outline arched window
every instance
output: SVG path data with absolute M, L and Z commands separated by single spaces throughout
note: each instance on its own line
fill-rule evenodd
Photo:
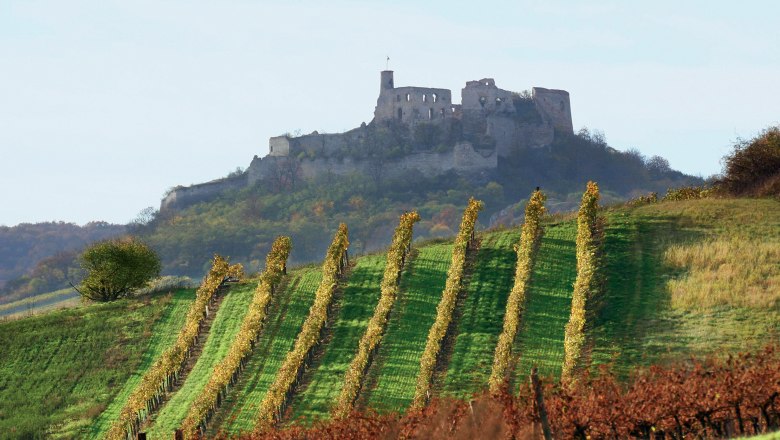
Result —
M 438 95 L 435 93 L 433 93 L 432 96 L 432 102 L 435 103 L 436 103 L 438 99 Z
M 422 100 L 424 103 L 427 102 L 427 95 L 425 94 L 422 95 Z
M 406 95 L 406 101 L 409 102 L 410 102 L 411 98 L 411 96 L 408 92 Z

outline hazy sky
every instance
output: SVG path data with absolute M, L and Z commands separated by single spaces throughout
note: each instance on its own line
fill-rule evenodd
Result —
M 737 137 L 751 137 L 763 128 L 780 122 L 780 2 L 609 1 L 395 2 L 127 1 L 0 1 L 0 225 L 51 220 L 128 222 L 145 206 L 158 206 L 165 189 L 218 178 L 268 152 L 267 138 L 289 131 L 339 132 L 371 120 L 379 87 L 379 73 L 389 55 L 396 84 L 451 88 L 455 99 L 467 80 L 493 77 L 500 88 L 517 91 L 537 86 L 569 90 L 575 130 L 583 126 L 604 131 L 609 144 L 619 149 L 637 148 L 645 154 L 666 156 L 674 168 L 704 177 L 720 170 L 719 160 Z

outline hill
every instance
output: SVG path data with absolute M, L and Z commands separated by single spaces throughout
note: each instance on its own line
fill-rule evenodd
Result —
M 253 270 L 259 270 L 274 237 L 289 233 L 295 244 L 290 258 L 294 264 L 303 264 L 319 260 L 338 224 L 343 221 L 349 225 L 353 252 L 361 254 L 382 249 L 389 243 L 394 222 L 402 212 L 417 209 L 423 219 L 416 228 L 416 238 L 434 238 L 450 236 L 455 233 L 465 201 L 472 195 L 485 202 L 486 208 L 480 219 L 481 228 L 521 220 L 523 201 L 535 187 L 541 186 L 549 196 L 548 207 L 555 212 L 576 209 L 584 184 L 590 179 L 598 180 L 606 203 L 624 200 L 650 192 L 663 192 L 670 187 L 701 184 L 703 180 L 671 170 L 659 157 L 647 159 L 637 152 L 620 152 L 610 147 L 602 137 L 584 130 L 573 136 L 559 136 L 549 147 L 534 149 L 519 149 L 501 160 L 493 174 L 478 176 L 450 172 L 434 176 L 411 172 L 398 179 L 385 179 L 378 185 L 370 176 L 361 174 L 329 175 L 297 181 L 294 186 L 280 187 L 264 181 L 242 189 L 228 190 L 213 198 L 182 209 L 161 209 L 145 224 L 136 224 L 130 231 L 141 237 L 161 254 L 165 273 L 197 277 L 205 273 L 213 251 L 228 255 Z
M 78 271 L 78 265 L 74 260 L 83 247 L 92 242 L 117 236 L 126 232 L 126 226 L 94 221 L 83 226 L 58 221 L 32 224 L 23 223 L 12 227 L 0 226 L 0 304 L 18 300 L 40 293 L 66 288 L 69 272 Z
M 622 377 L 638 366 L 676 361 L 691 355 L 722 354 L 755 349 L 780 337 L 780 202 L 766 199 L 699 199 L 606 209 L 605 250 L 606 293 L 594 329 L 593 364 L 609 364 Z M 59 438 L 99 436 L 117 414 L 134 385 L 176 335 L 192 297 L 192 290 L 181 290 L 171 295 L 154 295 L 102 305 L 91 305 L 0 324 L 0 403 L 0 429 L 14 437 L 48 434 Z M 434 375 L 433 394 L 463 397 L 485 388 L 514 270 L 516 255 L 511 247 L 519 238 L 518 228 L 500 229 L 478 233 L 479 247 L 466 264 L 466 275 L 444 351 L 444 362 Z M 453 245 L 449 240 L 417 241 L 400 276 L 399 299 L 390 316 L 383 341 L 368 372 L 357 406 L 385 411 L 406 409 L 411 403 L 420 356 L 443 289 Z M 358 342 L 377 302 L 386 256 L 379 254 L 357 258 L 336 294 L 334 308 L 322 341 L 293 395 L 283 421 L 308 421 L 328 416 Z M 533 364 L 545 375 L 559 376 L 563 353 L 563 332 L 570 313 L 571 289 L 575 274 L 575 221 L 566 215 L 548 218 L 532 275 L 527 309 L 515 346 L 521 355 L 512 371 L 512 382 L 521 384 Z M 258 406 L 306 317 L 321 276 L 320 267 L 306 266 L 291 270 L 272 299 L 265 324 L 244 369 L 208 428 L 235 433 L 253 427 Z M 186 411 L 235 336 L 255 284 L 251 281 L 230 289 L 216 316 L 202 351 L 186 380 L 148 426 L 151 432 L 165 432 L 181 423 Z

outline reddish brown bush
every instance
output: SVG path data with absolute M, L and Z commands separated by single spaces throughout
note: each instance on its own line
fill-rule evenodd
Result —
M 757 354 L 743 354 L 723 360 L 695 360 L 672 367 L 654 367 L 639 371 L 626 383 L 622 383 L 604 369 L 595 376 L 584 376 L 573 386 L 547 380 L 544 389 L 544 399 L 554 437 L 560 439 L 622 439 L 629 438 L 652 439 L 723 438 L 750 435 L 780 429 L 780 356 L 775 348 L 769 347 Z M 383 415 L 354 413 L 346 419 L 318 424 L 310 428 L 294 427 L 275 430 L 240 438 L 277 440 L 300 439 L 393 439 L 397 438 L 448 439 L 498 438 L 531 439 L 542 438 L 530 388 L 522 385 L 517 396 L 504 391 L 494 395 L 484 394 L 467 401 L 437 399 L 423 410 L 400 415 L 396 414 Z
M 732 153 L 724 157 L 724 174 L 718 183 L 721 188 L 734 195 L 775 196 L 780 196 L 780 126 L 768 128 L 755 138 L 748 141 L 741 141 L 735 144 Z

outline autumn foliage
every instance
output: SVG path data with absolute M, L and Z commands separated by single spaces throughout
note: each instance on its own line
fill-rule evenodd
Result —
M 401 215 L 398 226 L 395 231 L 388 253 L 383 280 L 380 287 L 381 292 L 379 301 L 364 333 L 359 343 L 357 353 L 346 372 L 344 384 L 333 410 L 335 417 L 344 417 L 352 411 L 355 400 L 361 388 L 364 376 L 370 364 L 372 356 L 376 350 L 384 334 L 390 312 L 398 295 L 401 272 L 411 246 L 414 224 L 420 220 L 420 216 L 415 210 Z
M 774 347 L 768 347 L 759 353 L 739 355 L 720 360 L 693 360 L 684 364 L 668 367 L 653 367 L 637 372 L 631 380 L 624 384 L 605 371 L 595 377 L 583 376 L 574 387 L 547 381 L 543 392 L 553 437 L 561 439 L 651 439 L 718 438 L 746 436 L 780 429 L 780 354 Z M 540 438 L 541 432 L 530 386 L 523 386 L 517 395 L 502 392 L 477 396 L 469 401 L 435 399 L 424 409 L 401 415 L 352 414 L 349 418 L 320 423 L 308 428 L 298 426 L 240 437 L 244 439 L 388 439 L 403 438 L 426 439 L 469 439 L 476 438 L 533 439 Z
M 243 275 L 243 268 L 241 264 L 230 265 L 226 259 L 215 254 L 212 266 L 196 293 L 196 298 L 190 307 L 183 326 L 174 345 L 164 352 L 144 376 L 129 398 L 119 416 L 112 425 L 106 437 L 110 439 L 125 439 L 128 433 L 133 436 L 145 418 L 160 404 L 163 396 L 171 387 L 189 356 L 201 332 L 202 323 L 209 312 L 209 306 L 216 293 L 228 278 L 237 278 Z
M 484 208 L 483 202 L 470 198 L 462 219 L 458 234 L 455 238 L 452 255 L 452 261 L 447 276 L 445 287 L 442 293 L 442 298 L 437 307 L 437 313 L 434 323 L 430 328 L 425 348 L 420 361 L 421 366 L 417 379 L 415 393 L 412 404 L 413 408 L 423 408 L 429 399 L 431 382 L 444 338 L 451 321 L 462 282 L 468 249 L 473 243 L 474 235 L 478 213 Z
M 544 203 L 546 198 L 542 192 L 537 190 L 532 195 L 525 209 L 525 219 L 522 228 L 520 242 L 514 246 L 517 256 L 514 283 L 508 298 L 502 332 L 499 336 L 495 351 L 489 384 L 491 392 L 498 392 L 506 377 L 512 353 L 512 346 L 519 329 L 530 281 L 534 260 L 543 232 L 541 224 L 541 218 L 545 211 Z
M 232 345 L 224 359 L 216 366 L 209 381 L 192 404 L 182 424 L 182 431 L 186 438 L 197 438 L 207 422 L 227 393 L 228 387 L 235 383 L 252 349 L 265 320 L 267 309 L 276 288 L 286 271 L 286 264 L 291 248 L 291 239 L 286 236 L 280 236 L 274 242 L 271 250 L 267 256 L 265 270 L 260 277 L 252 302 Z

